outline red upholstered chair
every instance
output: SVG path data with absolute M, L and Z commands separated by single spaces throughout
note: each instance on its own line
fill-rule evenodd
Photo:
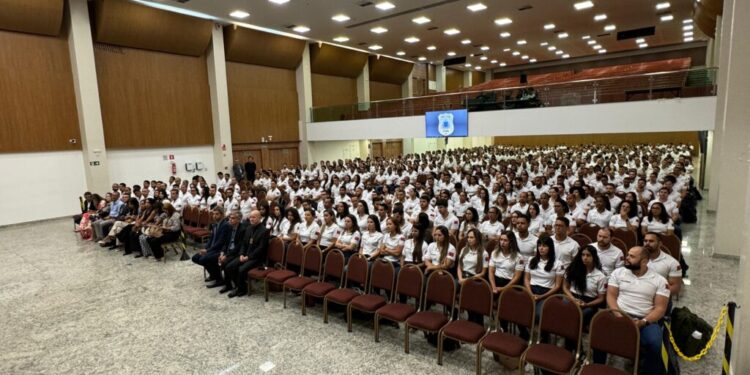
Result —
M 401 296 L 405 296 L 408 298 L 414 298 L 414 304 L 400 303 L 395 297 L 393 302 L 381 307 L 375 312 L 374 322 L 375 330 L 374 328 L 375 341 L 379 342 L 380 319 L 387 319 L 399 323 L 403 323 L 412 315 L 417 312 L 422 300 L 422 291 L 424 283 L 424 275 L 421 269 L 416 265 L 407 265 L 400 269 L 396 285 L 396 297 Z
M 452 317 L 455 306 L 456 287 L 454 278 L 450 273 L 444 270 L 432 271 L 428 278 L 425 292 L 422 309 L 408 318 L 405 323 L 404 351 L 409 354 L 409 344 L 410 330 L 415 329 L 431 333 L 436 333 L 448 323 Z M 433 311 L 428 308 L 433 304 L 443 305 L 445 312 Z
M 622 249 L 627 252 L 631 248 L 637 245 L 637 234 L 635 231 L 624 229 L 612 229 L 612 237 L 617 238 L 621 240 L 626 244 L 626 248 Z
M 352 310 L 356 310 L 368 313 L 373 313 L 393 299 L 394 283 L 395 277 L 393 264 L 389 261 L 382 259 L 373 262 L 367 294 L 357 296 L 351 300 L 347 307 L 347 323 L 348 332 L 352 332 Z M 387 298 L 382 295 L 383 291 L 387 294 Z
M 668 253 L 674 258 L 679 261 L 681 258 L 681 242 L 679 238 L 674 234 L 668 235 L 661 235 L 660 239 L 663 245 L 669 250 Z
M 302 244 L 298 241 L 289 244 L 285 258 L 285 265 L 284 269 L 276 270 L 267 274 L 264 280 L 264 293 L 265 301 L 268 302 L 269 288 L 269 283 L 278 286 L 282 286 L 287 279 L 297 276 L 299 272 L 289 269 L 290 265 L 298 269 L 302 268 L 304 256 L 304 250 Z
M 559 374 L 569 374 L 576 366 L 580 350 L 582 331 L 582 313 L 580 307 L 566 296 L 558 294 L 547 298 L 542 305 L 542 312 L 540 320 L 540 333 L 535 343 L 528 348 L 521 358 L 520 368 L 524 368 L 524 363 L 528 363 L 540 369 Z M 541 336 L 545 333 L 561 337 L 575 342 L 575 348 L 573 352 L 554 344 L 541 342 Z
M 283 305 L 286 309 L 287 291 L 293 291 L 301 292 L 304 287 L 320 279 L 322 267 L 322 252 L 318 246 L 314 245 L 312 246 L 308 246 L 304 252 L 303 261 L 303 266 L 298 276 L 293 277 L 286 279 L 283 283 Z M 304 299 L 301 304 L 305 304 Z
M 356 254 L 350 257 L 347 268 L 346 278 L 343 287 L 332 290 L 325 295 L 323 303 L 323 313 L 324 323 L 328 323 L 328 306 L 329 302 L 335 303 L 341 305 L 348 305 L 350 301 L 361 294 L 361 290 L 355 290 L 354 287 L 365 289 L 367 284 L 369 272 L 367 259 L 361 254 Z
M 593 241 L 588 243 L 590 244 L 595 241 L 597 237 L 598 233 L 601 228 L 601 227 L 596 224 L 592 223 L 585 223 L 580 229 L 580 233 L 586 235 L 586 236 Z M 582 249 L 585 246 L 581 246 Z
M 490 284 L 484 279 L 478 277 L 474 277 L 464 281 L 461 285 L 461 289 L 459 297 L 459 316 L 462 311 L 466 311 L 491 317 L 493 300 L 493 293 Z M 478 345 L 488 332 L 484 325 L 459 318 L 450 322 L 441 329 L 438 338 L 438 364 L 442 366 L 443 348 L 443 344 L 446 337 L 465 343 Z M 481 357 L 477 349 L 477 362 L 481 361 Z
M 489 253 L 487 254 L 491 254 L 497 246 L 498 242 L 495 240 L 488 240 L 485 245 L 485 250 Z
M 637 375 L 638 371 L 640 340 L 640 331 L 634 323 L 632 319 L 622 312 L 620 317 L 616 317 L 613 310 L 607 309 L 598 312 L 592 319 L 590 326 L 589 345 L 587 358 L 593 358 L 592 354 L 593 350 L 597 350 L 610 354 L 616 355 L 633 361 L 633 375 Z M 628 373 L 622 370 L 602 364 L 587 364 L 583 366 L 579 375 L 597 375 L 601 374 L 610 375 L 627 375 Z
M 585 248 L 585 247 L 593 242 L 590 237 L 582 233 L 575 233 L 569 236 L 579 244 L 580 248 Z
M 534 332 L 535 320 L 535 312 L 536 304 L 533 297 L 529 291 L 520 286 L 516 285 L 504 290 L 499 297 L 495 323 L 496 331 L 489 333 L 479 344 L 477 350 L 477 374 L 481 374 L 481 356 L 483 349 L 497 354 L 512 358 L 518 358 L 520 368 L 520 359 L 523 354 L 531 343 L 531 339 L 524 339 L 509 332 L 504 332 L 501 328 L 501 321 L 511 323 L 517 326 L 526 328 L 530 332 Z
M 457 248 L 458 242 L 458 241 L 455 235 L 450 235 L 449 238 L 449 243 L 455 247 Z
M 337 288 L 343 282 L 345 258 L 342 252 L 338 248 L 328 252 L 325 261 L 323 273 L 319 280 L 305 286 L 302 290 L 302 301 L 305 302 L 307 297 L 322 298 L 329 292 Z M 302 315 L 306 315 L 306 303 L 302 304 Z M 331 279 L 337 280 L 338 285 L 334 284 Z
M 267 265 L 254 268 L 248 271 L 247 277 L 248 291 L 252 291 L 252 280 L 263 280 L 272 272 L 284 268 L 284 245 L 282 240 L 278 237 L 275 237 L 269 240 L 268 248 Z
M 616 247 L 622 250 L 623 254 L 623 256 L 626 256 L 629 249 L 627 245 L 625 242 L 618 238 L 613 237 L 612 239 L 611 237 L 611 245 Z
M 457 253 L 459 253 L 459 255 L 461 251 L 466 245 L 467 241 L 466 237 L 465 237 L 460 240 L 459 240 L 457 245 L 455 245 Z

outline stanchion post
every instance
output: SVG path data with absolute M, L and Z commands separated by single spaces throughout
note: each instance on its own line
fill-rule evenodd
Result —
M 728 306 L 726 329 L 725 341 L 724 348 L 724 357 L 722 363 L 722 375 L 730 375 L 730 369 L 732 345 L 735 311 L 737 306 L 735 302 L 729 302 L 727 306 Z

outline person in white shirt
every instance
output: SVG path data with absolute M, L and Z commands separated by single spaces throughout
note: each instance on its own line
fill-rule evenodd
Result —
M 425 194 L 420 197 L 420 202 L 418 208 L 413 210 L 411 216 L 409 220 L 411 224 L 417 224 L 419 214 L 423 213 L 427 214 L 430 221 L 434 221 L 436 214 L 434 210 L 430 206 L 430 200 L 429 196 Z
M 471 203 L 468 200 L 468 198 L 465 192 L 461 192 L 456 196 L 458 196 L 458 200 L 453 200 L 453 205 L 454 213 L 456 217 L 463 217 L 466 211 L 471 207 Z M 453 194 L 456 195 L 456 193 Z
M 229 212 L 234 211 L 240 209 L 239 202 L 234 196 L 234 189 L 230 188 L 227 188 L 224 193 L 225 196 L 223 204 L 225 212 Z
M 624 267 L 615 270 L 609 278 L 607 292 L 607 304 L 610 309 L 626 312 L 640 330 L 640 344 L 642 364 L 639 373 L 646 374 L 661 374 L 665 373 L 661 355 L 662 351 L 663 333 L 659 323 L 666 313 L 670 293 L 666 279 L 648 267 L 649 257 L 649 250 L 643 247 L 637 246 L 630 249 L 626 257 Z M 606 363 L 606 355 L 594 353 L 594 363 Z
M 518 198 L 518 202 L 513 205 L 510 209 L 510 212 L 520 212 L 524 214 L 526 214 L 529 206 L 527 202 L 528 193 L 526 192 L 520 192 Z
M 393 264 L 395 273 L 396 275 L 400 269 L 400 262 L 405 241 L 405 237 L 401 232 L 399 227 L 392 218 L 387 220 L 386 229 L 387 229 L 383 236 L 380 247 L 371 259 L 378 257 L 382 257 Z
M 524 284 L 526 289 L 532 294 L 537 304 L 536 312 L 537 317 L 541 316 L 541 309 L 543 301 L 548 297 L 560 292 L 562 282 L 562 278 L 564 271 L 562 264 L 556 260 L 556 256 L 555 245 L 551 238 L 546 236 L 539 238 L 536 253 L 526 264 Z
M 443 226 L 435 228 L 433 232 L 433 242 L 428 246 L 426 254 L 424 255 L 425 273 L 429 273 L 436 270 L 449 270 L 452 268 L 456 258 L 456 249 L 449 241 L 449 233 L 447 228 Z
M 595 224 L 602 228 L 608 227 L 610 220 L 612 216 L 612 213 L 609 207 L 609 201 L 605 199 L 605 197 L 601 195 L 597 195 L 595 198 L 595 208 L 588 211 L 587 217 L 586 221 L 591 224 Z
M 519 250 L 517 243 L 515 233 L 508 231 L 504 231 L 501 235 L 498 242 L 498 246 L 492 251 L 489 268 L 490 275 L 489 280 L 494 293 L 499 295 L 503 291 L 508 288 L 518 284 L 522 277 L 525 267 L 525 261 Z
M 489 208 L 488 215 L 489 219 L 485 221 L 480 224 L 479 229 L 483 236 L 485 241 L 489 241 L 496 240 L 499 238 L 501 232 L 505 229 L 503 223 L 499 219 L 499 212 L 498 208 L 493 206 Z
M 334 244 L 334 248 L 341 250 L 345 257 L 346 261 L 355 253 L 359 252 L 359 248 L 361 237 L 357 220 L 353 215 L 349 214 L 344 220 L 344 225 L 339 236 Z
M 335 243 L 337 239 L 340 234 L 340 228 L 335 221 L 333 211 L 329 210 L 325 210 L 323 217 L 324 219 L 320 229 L 320 235 L 318 243 L 319 247 L 323 250 L 326 250 Z
M 366 228 L 367 224 L 367 220 L 370 214 L 369 208 L 367 203 L 362 201 L 358 201 L 356 208 L 356 217 L 355 215 L 356 222 L 359 228 Z
M 384 234 L 381 231 L 380 221 L 376 215 L 370 215 L 367 221 L 367 225 L 361 233 L 360 255 L 361 254 L 368 258 L 372 257 L 374 254 L 376 257 Z
M 644 236 L 644 246 L 649 252 L 649 257 L 648 268 L 659 274 L 667 280 L 669 285 L 670 295 L 678 295 L 681 289 L 682 283 L 682 269 L 678 260 L 661 250 L 661 243 L 659 234 L 650 232 Z
M 609 226 L 612 229 L 624 229 L 633 231 L 637 230 L 638 226 L 638 222 L 637 207 L 628 201 L 622 201 L 617 214 L 613 214 L 610 219 Z
M 448 201 L 443 199 L 438 199 L 436 203 L 437 209 L 437 213 L 434 218 L 433 223 L 435 227 L 441 226 L 445 226 L 449 231 L 450 235 L 457 236 L 458 231 L 459 227 L 459 221 L 457 217 L 456 217 L 448 211 Z
M 533 234 L 529 231 L 529 217 L 526 215 L 519 215 L 516 220 L 516 227 L 515 238 L 521 257 L 525 260 L 527 260 L 534 256 L 536 252 L 538 237 Z
M 649 210 L 648 216 L 644 217 L 641 223 L 641 231 L 644 236 L 649 232 L 653 232 L 665 235 L 669 235 L 673 233 L 674 229 L 673 221 L 669 216 L 665 207 L 661 202 L 653 202 Z
M 457 280 L 460 286 L 467 278 L 476 277 L 484 278 L 489 265 L 489 256 L 482 246 L 481 235 L 478 229 L 473 229 L 468 232 L 466 244 L 463 249 L 460 249 L 460 253 L 458 261 L 457 274 Z
M 423 265 L 423 256 L 427 249 L 428 245 L 425 239 L 426 230 L 419 225 L 414 225 L 411 230 L 411 234 L 408 239 L 405 240 L 401 261 L 401 265 L 402 269 L 406 265 L 412 264 Z
M 606 185 L 606 197 L 609 201 L 610 205 L 610 207 L 618 207 L 622 200 L 622 199 L 618 197 L 615 193 L 616 193 L 616 188 L 614 184 L 610 183 Z
M 606 292 L 607 276 L 602 270 L 602 266 L 599 258 L 597 254 L 597 249 L 590 245 L 581 250 L 566 269 L 563 290 L 564 294 L 576 302 L 581 309 L 583 314 L 583 320 L 584 326 L 588 326 L 591 319 L 600 307 L 605 302 Z
M 242 219 L 245 220 L 249 218 L 249 215 L 252 210 L 256 209 L 256 204 L 257 200 L 250 195 L 252 194 L 251 190 L 243 190 L 241 193 L 241 199 L 239 204 L 239 208 L 242 215 Z
M 206 204 L 207 208 L 211 209 L 215 206 L 213 205 L 219 206 L 223 206 L 223 199 L 220 194 L 217 193 L 217 189 L 216 186 L 211 186 L 209 190 L 209 195 L 206 199 Z
M 580 248 L 578 243 L 567 235 L 567 230 L 569 223 L 566 217 L 562 217 L 555 220 L 554 230 L 555 234 L 553 238 L 558 262 L 563 266 L 567 266 L 577 254 Z
M 320 233 L 320 229 L 315 219 L 314 212 L 310 209 L 304 210 L 304 220 L 299 224 L 298 229 L 298 238 L 300 242 L 304 245 L 311 243 L 315 243 L 319 237 Z
M 536 203 L 530 203 L 529 206 L 527 215 L 529 218 L 529 232 L 535 235 L 539 235 L 539 234 L 544 232 L 545 228 L 544 223 L 544 219 L 540 213 L 540 206 Z
M 597 255 L 602 267 L 602 271 L 608 277 L 614 270 L 623 266 L 624 264 L 624 249 L 621 249 L 611 244 L 611 240 L 612 234 L 610 228 L 601 228 L 597 234 L 597 242 L 592 243 L 590 246 L 594 247 L 597 251 Z

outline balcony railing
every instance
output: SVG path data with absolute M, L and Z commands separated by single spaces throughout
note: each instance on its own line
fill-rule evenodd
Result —
M 527 108 L 567 106 L 649 100 L 711 96 L 716 96 L 717 68 L 693 69 L 570 81 L 555 83 L 512 87 L 475 91 L 467 91 L 391 100 L 367 102 L 348 105 L 311 108 L 311 122 L 319 122 L 412 116 L 419 116 L 429 111 L 456 109 L 467 109 L 471 112 L 490 110 L 506 110 Z

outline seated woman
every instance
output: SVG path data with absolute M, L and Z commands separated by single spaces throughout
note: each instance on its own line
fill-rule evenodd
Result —
M 478 213 L 474 207 L 468 207 L 465 212 L 462 220 L 459 226 L 458 236 L 459 240 L 463 239 L 466 235 L 470 229 L 479 227 Z
M 481 223 L 479 227 L 480 232 L 483 236 L 483 240 L 488 241 L 497 240 L 499 237 L 501 232 L 505 229 L 502 223 L 499 219 L 499 209 L 493 206 L 489 208 L 487 215 L 489 219 Z
M 316 243 L 320 235 L 320 228 L 315 220 L 315 216 L 312 210 L 308 208 L 304 212 L 304 219 L 298 226 L 298 233 L 297 233 L 299 241 L 304 245 L 311 243 Z
M 364 255 L 368 259 L 377 253 L 384 234 L 381 231 L 381 225 L 377 215 L 369 215 L 367 222 L 367 227 L 361 232 L 361 244 L 359 253 Z
M 395 275 L 397 275 L 400 268 L 401 257 L 405 241 L 405 237 L 402 234 L 399 226 L 394 222 L 393 218 L 388 218 L 386 226 L 386 232 L 383 236 L 380 247 L 372 257 L 375 258 L 381 256 L 386 260 L 392 263 L 394 267 Z
M 423 256 L 428 246 L 427 242 L 425 240 L 426 229 L 419 224 L 412 226 L 411 236 L 405 241 L 401 261 L 401 267 L 412 264 L 416 264 L 419 266 L 423 266 Z
M 346 261 L 354 254 L 358 252 L 361 236 L 356 218 L 350 214 L 344 218 L 344 225 L 333 247 L 334 248 L 341 250 L 345 257 Z
M 544 236 L 538 239 L 537 244 L 536 255 L 530 259 L 526 267 L 524 284 L 526 288 L 534 297 L 534 299 L 537 303 L 536 313 L 538 318 L 541 314 L 541 309 L 543 301 L 548 297 L 560 292 L 562 282 L 562 278 L 564 271 L 560 262 L 556 260 L 554 244 L 552 237 Z
M 180 215 L 170 203 L 164 203 L 163 207 L 166 217 L 163 221 L 161 227 L 161 236 L 149 235 L 146 240 L 152 253 L 153 253 L 155 260 L 158 261 L 162 259 L 164 255 L 162 244 L 173 242 L 179 238 L 181 230 L 181 220 Z
M 634 231 L 636 231 L 638 227 L 638 221 L 637 208 L 628 201 L 622 201 L 619 206 L 617 214 L 613 214 L 610 219 L 609 226 L 612 229 L 624 229 Z
M 536 203 L 530 203 L 528 208 L 529 222 L 528 232 L 534 236 L 538 236 L 545 231 L 544 220 L 540 213 L 540 206 Z
M 109 247 L 111 251 L 117 247 L 117 235 L 126 227 L 132 224 L 137 216 L 140 206 L 139 202 L 137 198 L 130 198 L 127 204 L 127 214 L 118 218 L 119 220 L 115 221 L 106 237 L 99 242 L 100 246 L 105 247 Z
M 142 255 L 143 253 L 140 244 L 140 237 L 145 229 L 155 224 L 162 214 L 162 204 L 153 198 L 147 198 L 139 216 L 140 221 L 137 219 L 132 228 L 128 231 L 126 229 L 127 235 L 125 239 L 124 244 L 125 251 L 123 255 L 127 255 L 136 252 Z
M 649 211 L 648 216 L 644 217 L 641 223 L 641 231 L 644 236 L 649 232 L 653 232 L 662 235 L 669 235 L 673 233 L 674 229 L 674 225 L 664 205 L 660 202 L 653 202 Z
M 494 293 L 498 295 L 503 291 L 509 287 L 519 284 L 524 272 L 524 261 L 519 251 L 515 234 L 510 231 L 504 231 L 501 235 L 497 246 L 492 252 L 489 264 L 489 271 L 490 275 L 489 280 Z
M 323 216 L 324 220 L 320 230 L 320 235 L 318 243 L 318 246 L 324 251 L 333 245 L 334 245 L 340 233 L 341 228 L 336 223 L 333 211 L 329 209 L 325 211 Z
M 424 256 L 425 273 L 429 274 L 431 272 L 437 270 L 452 270 L 456 257 L 456 249 L 449 241 L 449 230 L 444 226 L 438 226 L 433 231 L 433 242 L 428 246 L 426 254 Z
M 461 285 L 467 279 L 474 277 L 485 278 L 489 264 L 489 256 L 482 246 L 481 234 L 478 229 L 473 229 L 468 232 L 466 245 L 460 251 L 457 272 L 457 280 Z
M 298 237 L 299 233 L 299 227 L 301 223 L 301 219 L 297 210 L 293 208 L 286 211 L 286 217 L 281 221 L 277 235 L 283 240 L 285 244 L 295 241 Z
M 584 326 L 588 326 L 589 322 L 600 306 L 602 306 L 606 297 L 606 291 L 607 277 L 602 271 L 601 265 L 596 248 L 590 245 L 578 252 L 565 272 L 565 278 L 563 286 L 563 293 L 577 303 L 582 310 Z

